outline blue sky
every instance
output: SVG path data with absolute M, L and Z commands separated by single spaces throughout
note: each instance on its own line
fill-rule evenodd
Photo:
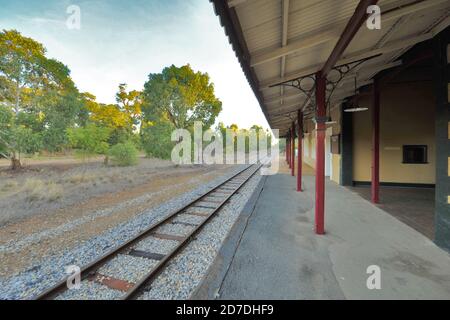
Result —
M 24 35 L 35 39 L 44 44 L 50 57 L 58 59 L 70 67 L 73 79 L 80 90 L 92 92 L 100 102 L 112 103 L 119 83 L 127 83 L 130 89 L 142 90 L 149 73 L 160 72 L 163 67 L 174 64 L 179 66 L 188 63 L 196 70 L 208 73 L 215 85 L 216 94 L 223 103 L 223 110 L 218 120 L 226 124 L 237 123 L 239 127 L 249 127 L 254 123 L 269 127 L 252 92 L 210 3 L 206 0 L 168 0 L 164 1 L 150 0 L 81 0 L 77 1 L 59 0 L 0 0 L 0 29 L 16 29 Z M 66 11 L 70 5 L 78 5 L 81 10 L 81 30 L 71 30 L 66 27 L 66 21 L 69 16 Z

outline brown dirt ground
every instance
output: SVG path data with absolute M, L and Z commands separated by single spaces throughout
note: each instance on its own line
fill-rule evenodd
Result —
M 229 170 L 231 166 L 200 166 L 176 167 L 167 163 L 158 163 L 158 165 L 149 166 L 148 172 L 141 172 L 145 179 L 136 179 L 136 183 L 121 185 L 120 181 L 116 181 L 118 185 L 110 191 L 102 192 L 98 190 L 97 194 L 85 194 L 83 200 L 75 202 L 67 201 L 57 208 L 43 211 L 41 205 L 39 214 L 30 213 L 26 216 L 0 227 L 0 244 L 15 241 L 36 233 L 55 228 L 73 220 L 88 216 L 96 211 L 109 208 L 113 210 L 110 214 L 93 218 L 58 235 L 45 238 L 13 252 L 0 252 L 0 276 L 5 277 L 26 269 L 32 264 L 46 256 L 72 248 L 80 243 L 140 214 L 146 209 L 154 207 L 197 187 L 204 183 L 224 174 Z M 61 170 L 65 171 L 73 169 L 76 164 L 70 162 L 70 167 L 62 168 L 58 165 L 56 170 Z M 132 169 L 118 169 L 132 171 L 124 173 L 132 175 L 135 173 Z M 132 201 L 140 197 L 144 197 L 139 201 Z M 97 185 L 96 189 L 102 189 L 101 185 Z M 63 161 L 62 166 L 69 165 Z M 81 188 L 78 192 L 83 192 Z

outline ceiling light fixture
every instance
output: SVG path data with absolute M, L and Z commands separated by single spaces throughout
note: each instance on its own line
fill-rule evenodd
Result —
M 359 96 L 357 90 L 357 75 L 355 75 L 355 80 L 354 84 L 355 88 L 354 98 L 350 106 L 344 109 L 344 112 L 356 112 L 367 111 L 368 109 L 369 108 L 358 105 L 358 98 Z

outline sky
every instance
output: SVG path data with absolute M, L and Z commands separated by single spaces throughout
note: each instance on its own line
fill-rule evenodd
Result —
M 241 128 L 248 128 L 255 123 L 269 129 L 265 118 L 243 72 L 214 11 L 212 4 L 206 0 L 83 0 L 0 0 L 0 29 L 16 29 L 25 36 L 30 37 L 42 43 L 47 48 L 47 56 L 61 61 L 70 68 L 72 77 L 80 91 L 93 93 L 101 103 L 114 103 L 119 83 L 128 83 L 128 89 L 142 90 L 149 74 L 161 72 L 164 67 L 172 65 L 180 66 L 189 63 L 195 71 L 207 72 L 215 86 L 216 96 L 223 102 L 223 109 L 216 122 L 221 121 L 228 125 L 235 123 Z M 67 11 L 72 4 L 80 7 L 80 29 L 69 29 L 66 24 L 72 13 Z

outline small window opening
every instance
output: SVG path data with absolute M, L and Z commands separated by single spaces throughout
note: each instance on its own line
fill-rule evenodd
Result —
M 425 145 L 404 145 L 403 148 L 403 163 L 414 164 L 424 164 L 428 163 L 427 154 L 427 146 Z

